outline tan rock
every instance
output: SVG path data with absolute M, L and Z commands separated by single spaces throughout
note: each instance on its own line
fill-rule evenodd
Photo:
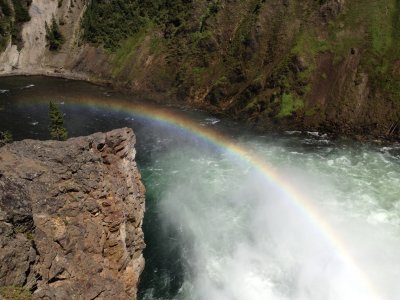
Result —
M 85 137 L 71 139 L 65 142 L 25 140 L 0 148 L 0 286 L 23 286 L 34 291 L 32 299 L 135 299 L 139 278 L 144 266 L 142 251 L 144 247 L 143 233 L 141 227 L 144 211 L 144 188 L 135 161 L 135 137 L 131 129 L 125 128 L 105 133 L 98 133 Z

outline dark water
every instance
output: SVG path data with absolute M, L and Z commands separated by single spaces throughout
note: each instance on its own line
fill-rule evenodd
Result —
M 11 130 L 15 140 L 28 138 L 49 139 L 47 108 L 49 100 L 57 103 L 65 116 L 65 123 L 70 136 L 79 136 L 126 126 L 133 128 L 137 136 L 137 159 L 147 191 L 144 230 L 147 247 L 144 253 L 146 264 L 140 287 L 139 299 L 265 300 L 270 299 L 400 299 L 400 256 L 397 251 L 400 247 L 400 147 L 374 147 L 356 143 L 331 141 L 324 134 L 288 132 L 282 135 L 253 135 L 238 124 L 218 119 L 203 112 L 181 108 L 163 107 L 172 113 L 183 114 L 197 124 L 219 131 L 267 163 L 297 190 L 304 194 L 310 206 L 315 207 L 319 214 L 317 218 L 283 193 L 278 185 L 259 173 L 257 165 L 247 163 L 224 149 L 182 129 L 130 112 L 96 107 L 96 101 L 113 103 L 126 100 L 139 104 L 148 105 L 140 99 L 87 83 L 53 78 L 33 77 L 0 78 L 0 130 Z M 89 98 L 91 104 L 87 106 L 75 103 Z M 329 232 L 321 225 L 326 221 L 335 233 Z M 340 239 L 340 247 L 335 241 Z
M 146 216 L 143 226 L 146 238 L 147 247 L 144 253 L 146 260 L 146 269 L 142 276 L 140 288 L 144 291 L 153 287 L 155 296 L 173 297 L 181 286 L 183 281 L 183 270 L 180 260 L 171 260 L 171 257 L 180 257 L 179 245 L 171 242 L 176 234 L 173 230 L 163 235 L 156 205 L 160 190 L 153 188 L 151 182 L 152 172 L 148 170 L 153 158 L 161 155 L 165 150 L 175 148 L 177 139 L 180 143 L 185 143 L 186 137 L 166 127 L 139 116 L 124 112 L 119 112 L 93 107 L 81 107 L 77 105 L 69 105 L 69 101 L 74 100 L 79 96 L 88 95 L 92 98 L 105 99 L 119 99 L 140 102 L 140 99 L 135 99 L 107 88 L 78 81 L 43 77 L 9 77 L 0 79 L 0 130 L 8 130 L 12 133 L 14 140 L 31 139 L 49 140 L 48 100 L 56 103 L 64 114 L 64 121 L 70 137 L 86 135 L 101 131 L 103 132 L 122 127 L 130 127 L 134 129 L 137 136 L 137 161 L 147 188 L 146 201 Z M 169 278 L 165 284 L 165 276 Z M 163 143 L 159 144 L 162 137 Z M 155 274 L 155 269 L 160 274 Z
M 184 277 L 183 262 L 179 259 L 182 249 L 178 242 L 177 233 L 175 229 L 162 230 L 163 223 L 160 219 L 157 199 L 161 198 L 163 179 L 158 177 L 152 168 L 155 162 L 162 157 L 165 152 L 176 151 L 180 146 L 189 143 L 193 145 L 200 145 L 205 151 L 209 150 L 209 145 L 168 126 L 134 114 L 122 111 L 114 111 L 93 106 L 85 107 L 70 103 L 75 101 L 83 95 L 87 95 L 94 99 L 114 101 L 116 99 L 124 101 L 128 100 L 137 103 L 147 104 L 140 99 L 116 92 L 109 88 L 72 80 L 36 76 L 34 77 L 10 77 L 0 78 L 0 131 L 7 130 L 11 132 L 15 141 L 26 139 L 38 139 L 43 140 L 50 139 L 49 131 L 48 102 L 51 101 L 57 104 L 64 115 L 65 126 L 70 137 L 88 135 L 98 131 L 105 132 L 116 128 L 127 127 L 133 128 L 137 137 L 137 160 L 147 190 L 146 197 L 146 213 L 143 228 L 145 234 L 147 247 L 144 252 L 146 263 L 146 268 L 141 278 L 140 293 L 143 297 L 148 289 L 157 298 L 171 299 L 177 294 L 183 283 Z M 170 110 L 182 113 L 205 125 L 212 126 L 216 119 L 201 112 L 182 108 L 170 108 Z M 230 128 L 233 123 L 227 122 L 222 127 Z

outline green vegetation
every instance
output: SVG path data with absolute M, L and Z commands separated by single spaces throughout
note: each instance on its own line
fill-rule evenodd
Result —
M 127 38 L 122 42 L 120 43 L 120 47 L 115 50 L 112 62 L 114 66 L 112 76 L 116 77 L 130 61 L 134 55 L 136 50 L 140 45 L 143 41 L 147 34 L 151 29 L 151 24 L 148 24 L 148 26 L 143 28 L 131 36 Z
M 183 26 L 190 10 L 187 6 L 191 5 L 191 1 L 183 0 L 170 1 L 168 0 L 112 0 L 108 1 L 92 0 L 84 16 L 82 23 L 84 31 L 83 38 L 89 42 L 102 45 L 106 48 L 114 51 L 119 48 L 124 40 L 135 35 L 150 23 L 158 24 L 162 28 L 165 37 L 173 36 L 179 28 Z
M 32 299 L 32 295 L 30 291 L 22 287 L 8 286 L 3 286 L 5 287 L 0 287 L 0 296 L 1 296 L 6 300 L 30 300 Z
M 105 48 L 114 49 L 120 47 L 120 42 L 133 35 L 138 32 L 145 22 L 145 18 L 140 15 L 137 1 L 127 0 L 129 1 L 121 0 L 103 1 L 95 0 L 91 2 L 83 19 L 84 37 L 87 41 L 97 44 L 103 44 Z
M 18 49 L 22 49 L 22 39 L 21 32 L 23 23 L 30 21 L 31 18 L 29 14 L 29 7 L 32 1 L 33 0 L 12 0 L 12 2 L 14 9 L 14 21 L 12 26 L 11 29 L 12 42 L 17 45 Z
M 148 79 L 161 91 L 178 99 L 201 98 L 230 115 L 245 112 L 244 117 L 265 118 L 285 118 L 298 111 L 309 117 L 321 114 L 321 120 L 327 117 L 324 113 L 326 103 L 318 103 L 329 98 L 322 94 L 337 91 L 341 102 L 336 105 L 339 110 L 343 104 L 346 112 L 352 105 L 353 86 L 346 80 L 343 89 L 336 89 L 340 83 L 335 78 L 348 76 L 353 70 L 357 72 L 354 77 L 365 79 L 371 97 L 396 101 L 400 102 L 400 59 L 398 53 L 400 46 L 400 0 L 363 1 L 359 0 L 341 2 L 329 0 L 286 1 L 274 4 L 264 0 L 235 1 L 207 0 L 198 1 L 184 0 L 173 1 L 161 0 L 93 0 L 83 19 L 84 39 L 106 48 L 113 66 L 112 76 L 128 82 L 134 78 L 138 80 Z M 355 85 L 359 85 L 361 81 L 355 80 Z
M 6 0 L 0 0 L 0 5 L 2 14 L 7 17 L 13 16 L 12 15 L 12 10 L 10 6 L 8 1 Z
M 30 16 L 28 10 L 32 0 L 12 0 L 11 3 L 6 0 L 0 0 L 0 51 L 4 50 L 11 36 L 13 44 L 16 44 L 20 48 L 22 42 L 21 33 L 22 23 L 30 21 Z
M 290 94 L 284 94 L 282 97 L 281 109 L 277 117 L 280 118 L 291 116 L 292 114 L 298 110 L 303 108 L 304 106 L 304 102 L 300 99 L 297 98 Z
M 354 48 L 362 52 L 361 64 L 362 68 L 360 71 L 366 72 L 370 76 L 373 87 L 386 93 L 386 96 L 398 102 L 400 98 L 400 75 L 394 72 L 394 68 L 399 60 L 398 50 L 400 47 L 400 2 L 396 0 L 380 1 L 367 1 L 356 0 L 348 2 L 346 10 L 336 19 L 329 22 L 328 27 L 328 36 L 323 41 L 318 36 L 314 29 L 306 27 L 296 40 L 292 49 L 293 54 L 300 55 L 306 59 L 309 64 L 308 74 L 304 74 L 306 78 L 313 73 L 314 65 L 313 63 L 318 54 L 324 52 L 331 52 L 334 56 L 334 63 L 340 63 Z
M 13 141 L 13 137 L 10 131 L 0 131 L 0 146 L 4 146 L 5 144 L 12 143 Z
M 30 21 L 31 18 L 29 14 L 28 9 L 31 3 L 31 0 L 27 1 L 21 0 L 12 0 L 13 5 L 14 7 L 15 17 L 15 21 L 18 23 L 22 23 Z
M 2 14 L 3 14 L 0 18 L 0 51 L 4 50 L 7 45 L 7 43 L 9 39 L 9 35 L 11 31 L 12 22 L 12 18 L 13 16 L 11 8 L 7 0 L 0 0 L 0 5 Z
M 49 105 L 49 110 L 50 126 L 49 126 L 51 138 L 57 140 L 66 140 L 68 136 L 68 133 L 64 126 L 64 120 L 63 115 L 59 110 L 57 106 L 52 102 L 50 102 Z
M 63 42 L 64 44 L 64 39 L 59 29 L 59 27 L 56 20 L 54 16 L 52 18 L 51 24 L 49 27 L 46 21 L 45 25 L 46 35 L 47 45 L 50 51 L 57 51 L 61 49 Z
M 200 29 L 199 27 L 200 32 L 204 31 L 205 27 L 206 27 L 206 23 L 208 19 L 216 15 L 220 9 L 220 5 L 219 0 L 212 0 L 209 5 L 206 12 L 201 18 L 200 25 Z

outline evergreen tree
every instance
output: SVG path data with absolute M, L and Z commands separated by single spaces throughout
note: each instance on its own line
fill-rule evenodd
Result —
M 46 35 L 47 45 L 51 51 L 55 51 L 59 50 L 64 42 L 64 39 L 60 31 L 56 20 L 54 16 L 53 15 L 50 27 L 45 21 L 45 25 Z
M 0 147 L 5 145 L 6 144 L 13 142 L 13 138 L 11 132 L 9 131 L 0 131 Z
M 64 120 L 63 115 L 59 110 L 57 106 L 52 102 L 49 102 L 49 110 L 50 126 L 49 126 L 51 138 L 57 140 L 66 140 L 68 136 L 68 135 L 67 131 L 64 126 Z

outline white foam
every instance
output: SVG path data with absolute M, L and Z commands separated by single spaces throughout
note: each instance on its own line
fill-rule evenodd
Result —
M 284 178 L 304 194 L 320 212 L 321 218 L 333 227 L 336 237 L 345 245 L 346 253 L 342 252 L 330 239 L 329 234 L 320 231 L 318 221 L 305 214 L 289 198 L 252 168 L 238 164 L 229 156 L 215 157 L 209 153 L 199 153 L 197 148 L 158 162 L 167 161 L 170 171 L 179 171 L 163 193 L 161 208 L 167 228 L 171 226 L 180 233 L 180 242 L 186 250 L 184 258 L 187 276 L 181 290 L 182 299 L 215 300 L 348 300 L 375 300 L 372 290 L 384 300 L 400 300 L 400 257 L 397 252 L 400 247 L 399 227 L 400 211 L 400 199 L 389 209 L 383 208 L 385 201 L 395 195 L 400 176 L 400 169 L 390 161 L 382 160 L 379 153 L 347 151 L 330 151 L 326 154 L 303 152 L 299 149 L 291 150 L 276 146 L 256 142 L 248 144 L 280 172 L 284 171 Z M 353 258 L 362 275 L 350 265 L 344 256 Z
M 22 89 L 27 89 L 32 88 L 36 85 L 32 84 L 28 84 L 30 85 L 27 85 L 21 88 Z

